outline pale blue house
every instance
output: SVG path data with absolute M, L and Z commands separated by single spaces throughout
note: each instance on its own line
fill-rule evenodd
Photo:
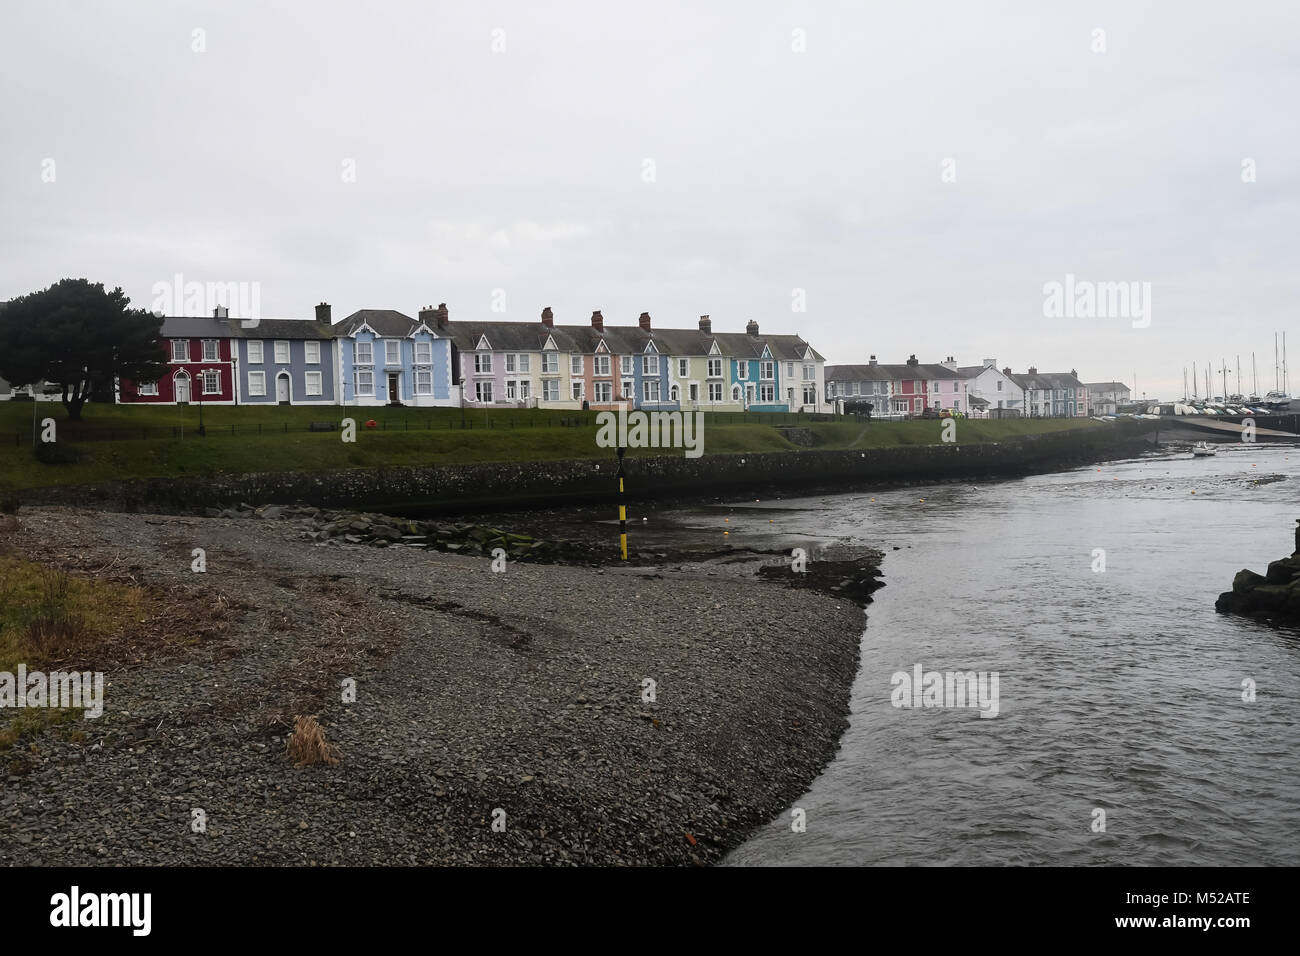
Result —
M 461 389 L 445 304 L 435 308 L 422 309 L 418 321 L 394 310 L 359 310 L 332 327 L 339 358 L 340 401 L 344 405 L 365 405 L 460 406 Z

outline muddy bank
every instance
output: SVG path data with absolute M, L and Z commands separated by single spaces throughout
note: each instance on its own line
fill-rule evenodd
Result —
M 3 540 L 34 558 L 145 586 L 164 597 L 174 639 L 108 669 L 104 716 L 84 721 L 80 740 L 50 729 L 0 757 L 0 864 L 326 864 L 689 864 L 713 862 L 797 798 L 835 752 L 843 730 L 864 617 L 852 601 L 763 583 L 725 567 L 582 568 L 517 561 L 495 574 L 488 559 L 421 549 L 312 542 L 307 521 L 128 515 L 50 508 L 21 511 L 21 528 Z M 315 713 L 343 756 L 339 765 L 296 769 L 285 757 L 285 734 L 297 713 Z M 346 678 L 356 680 L 356 701 L 344 703 L 339 689 Z M 193 548 L 204 548 L 207 571 L 192 572 Z M 206 831 L 192 831 L 195 809 L 205 813 Z M 140 625 L 145 635 L 165 625 L 152 619 Z

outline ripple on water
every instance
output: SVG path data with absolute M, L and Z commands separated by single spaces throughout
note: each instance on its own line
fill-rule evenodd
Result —
M 885 555 L 885 581 L 869 612 L 847 730 L 839 755 L 796 805 L 807 811 L 807 832 L 793 833 L 784 813 L 729 857 L 727 863 L 943 865 L 1294 865 L 1300 862 L 1300 756 L 1293 744 L 1300 717 L 1300 636 L 1213 613 L 1213 600 L 1242 566 L 1261 568 L 1291 548 L 1300 454 L 1269 445 L 1195 461 L 1169 456 L 996 484 L 905 489 L 874 494 L 783 501 L 781 514 L 759 513 L 752 519 L 782 531 L 902 547 Z M 920 662 L 926 670 L 998 670 L 999 717 L 981 720 L 974 711 L 894 709 L 889 702 L 891 674 Z M 1257 700 L 1242 701 L 1244 678 L 1256 680 Z M 1097 548 L 1105 550 L 1106 571 L 1091 570 Z M 1096 810 L 1105 810 L 1106 831 L 1093 832 Z

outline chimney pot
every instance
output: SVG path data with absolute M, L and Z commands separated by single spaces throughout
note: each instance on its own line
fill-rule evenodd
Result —
M 749 320 L 746 327 L 747 334 L 751 336 L 759 336 L 759 324 L 754 320 Z
M 1038 371 L 1036 367 L 1028 367 L 1028 375 L 1037 375 Z
M 316 322 L 327 326 L 332 324 L 331 317 L 331 306 L 323 301 L 315 307 Z
M 702 333 L 711 334 L 711 320 L 708 314 L 699 316 L 699 328 Z

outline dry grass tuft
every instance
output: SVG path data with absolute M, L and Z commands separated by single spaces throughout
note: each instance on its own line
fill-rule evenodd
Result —
M 36 607 L 27 624 L 27 641 L 42 656 L 53 657 L 72 652 L 85 642 L 88 636 L 86 622 L 71 591 L 71 580 L 67 572 L 54 568 L 42 568 Z
M 287 741 L 287 752 L 297 767 L 323 764 L 332 765 L 339 763 L 338 749 L 326 740 L 324 733 L 314 716 L 299 716 L 295 718 L 294 728 Z

